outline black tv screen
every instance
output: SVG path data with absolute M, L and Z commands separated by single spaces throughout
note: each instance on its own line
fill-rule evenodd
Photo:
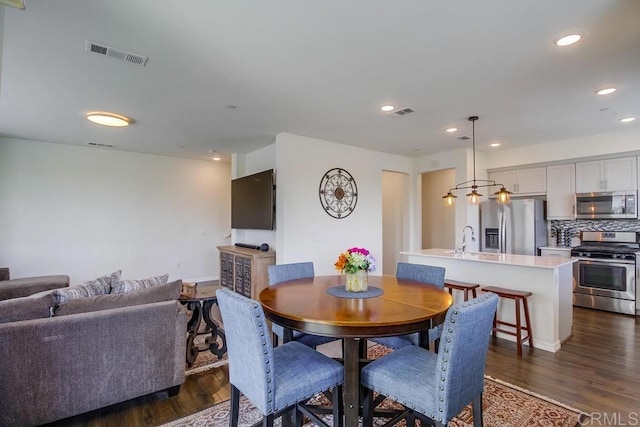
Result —
M 274 182 L 274 171 L 272 169 L 232 180 L 231 193 L 231 228 L 238 229 L 253 229 L 274 230 L 275 199 Z

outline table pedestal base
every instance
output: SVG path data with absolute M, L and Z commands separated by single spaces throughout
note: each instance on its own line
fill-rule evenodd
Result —
M 225 333 L 218 325 L 216 321 L 211 316 L 211 310 L 214 304 L 218 305 L 216 299 L 210 299 L 203 302 L 199 301 L 190 301 L 186 303 L 187 308 L 193 312 L 187 326 L 187 330 L 188 334 L 186 352 L 186 361 L 189 368 L 193 365 L 199 352 L 208 350 L 220 359 L 222 359 L 227 350 Z M 205 340 L 205 346 L 201 347 L 195 343 L 195 338 L 199 335 L 198 331 L 203 319 L 210 330 L 203 333 L 208 335 Z M 217 341 L 219 337 L 221 344 Z

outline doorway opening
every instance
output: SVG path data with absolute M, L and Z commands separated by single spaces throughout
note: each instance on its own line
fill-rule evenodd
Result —
M 421 173 L 422 201 L 422 248 L 455 248 L 455 207 L 446 207 L 442 198 L 442 195 L 446 194 L 450 188 L 455 187 L 455 168 L 429 172 Z
M 383 227 L 383 234 L 382 239 L 383 247 L 382 262 L 379 267 L 384 275 L 395 275 L 397 263 L 400 259 L 399 252 L 409 249 L 410 236 L 409 229 L 410 218 L 408 209 L 410 196 L 409 174 L 387 171 L 383 171 L 382 178 L 382 199 L 383 211 L 382 215 Z

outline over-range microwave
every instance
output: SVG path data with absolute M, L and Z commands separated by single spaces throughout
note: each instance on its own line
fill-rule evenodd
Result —
M 637 201 L 637 191 L 621 191 L 617 192 L 581 193 L 576 194 L 576 219 L 611 219 L 638 218 Z

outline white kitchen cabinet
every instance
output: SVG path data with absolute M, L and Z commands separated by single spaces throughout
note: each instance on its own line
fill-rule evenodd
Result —
M 516 191 L 517 180 L 516 176 L 515 171 L 508 171 L 504 172 L 492 172 L 488 174 L 488 179 L 497 182 L 495 183 L 503 184 L 506 189 L 510 191 L 515 193 Z M 492 193 L 487 195 L 490 197 L 495 197 L 493 193 L 498 191 L 500 187 L 491 187 Z
M 580 193 L 612 191 L 636 190 L 638 188 L 637 175 L 637 164 L 636 157 L 626 157 L 622 158 L 586 162 L 576 163 L 576 192 Z
M 514 193 L 514 195 L 536 195 L 545 194 L 547 185 L 546 172 L 546 167 L 539 167 L 537 168 L 522 169 L 500 172 L 493 172 L 488 174 L 488 179 L 504 185 L 506 189 Z M 500 187 L 495 187 L 497 192 Z M 490 197 L 495 197 L 491 193 Z
M 547 220 L 571 220 L 575 219 L 575 196 L 576 190 L 575 179 L 575 164 L 552 165 L 546 168 L 547 192 Z

